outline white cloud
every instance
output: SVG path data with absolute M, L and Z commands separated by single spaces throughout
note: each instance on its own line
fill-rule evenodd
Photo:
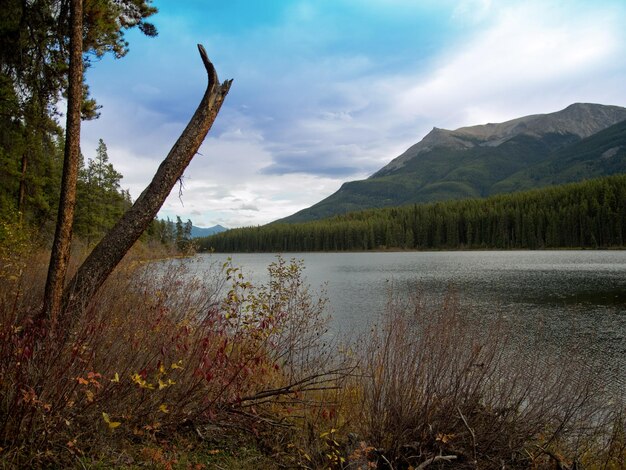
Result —
M 179 198 L 179 187 L 174 189 L 161 210 L 161 216 L 173 218 L 178 215 L 185 219 L 189 217 L 198 225 L 208 226 L 219 224 L 228 227 L 259 225 L 290 214 L 319 200 L 319 190 L 328 195 L 340 187 L 341 180 L 304 174 L 274 175 L 265 174 L 261 171 L 272 162 L 272 156 L 264 148 L 264 143 L 254 130 L 249 131 L 241 130 L 241 132 L 226 131 L 219 137 L 208 137 L 200 150 L 201 155 L 196 156 L 185 173 L 182 194 Z M 308 191 L 308 188 L 317 188 L 317 191 Z
M 477 124 L 488 118 L 492 122 L 532 113 L 554 111 L 575 101 L 607 99 L 607 104 L 624 104 L 626 93 L 615 87 L 604 88 L 603 83 L 612 79 L 611 72 L 615 64 L 622 64 L 626 52 L 623 29 L 624 17 L 615 16 L 613 12 L 599 10 L 573 16 L 566 3 L 525 2 L 498 10 L 492 26 L 442 55 L 432 73 L 411 86 L 406 79 L 400 81 L 391 114 L 409 119 L 429 116 L 442 119 L 444 124 L 452 123 L 460 125 Z M 441 121 L 432 123 L 440 127 Z M 586 86 L 591 82 L 593 87 Z
M 418 51 L 412 56 L 392 57 L 401 67 L 384 66 L 367 48 L 349 53 L 328 47 L 340 43 L 341 33 L 335 25 L 324 31 L 316 3 L 300 2 L 287 12 L 282 23 L 249 32 L 243 37 L 206 38 L 205 43 L 219 43 L 219 74 L 236 78 L 212 132 L 185 173 L 182 204 L 176 187 L 160 214 L 192 218 L 195 224 L 233 226 L 263 224 L 314 204 L 338 189 L 343 181 L 366 177 L 416 142 L 433 126 L 450 128 L 509 119 L 528 114 L 556 111 L 578 100 L 625 106 L 626 11 L 613 2 L 589 6 L 574 2 L 550 0 L 504 1 L 475 0 L 432 2 L 428 8 L 446 8 L 457 29 L 445 46 L 427 57 Z M 163 55 L 161 64 L 152 62 L 134 87 L 132 97 L 118 97 L 116 88 L 107 96 L 96 95 L 105 106 L 101 120 L 85 125 L 83 149 L 87 157 L 93 154 L 100 136 L 108 143 L 110 160 L 125 176 L 123 184 L 137 198 L 179 135 L 197 102 L 204 80 L 190 35 L 169 38 L 190 50 L 170 59 Z M 393 8 L 391 16 L 418 9 L 411 0 L 371 0 L 377 8 Z M 178 73 L 159 83 L 163 65 L 191 71 L 183 87 Z M 346 4 L 362 5 L 354 0 L 345 0 Z
M 309 192 L 305 188 L 315 187 L 329 195 L 338 188 L 342 182 L 331 178 L 323 178 L 302 174 L 293 175 L 274 175 L 249 177 L 227 191 L 222 191 L 219 185 L 201 188 L 190 185 L 183 191 L 182 204 L 178 199 L 177 189 L 169 197 L 161 212 L 162 217 L 179 215 L 183 218 L 191 217 L 195 224 L 206 226 L 220 224 L 227 227 L 250 226 L 260 225 L 285 216 L 319 201 L 319 193 Z

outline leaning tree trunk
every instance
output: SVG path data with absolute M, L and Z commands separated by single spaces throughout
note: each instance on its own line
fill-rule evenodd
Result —
M 220 85 L 214 66 L 209 60 L 203 47 L 198 45 L 199 51 L 208 74 L 208 87 L 200 104 L 189 123 L 160 166 L 149 185 L 142 193 L 137 200 L 93 250 L 65 289 L 63 297 L 63 314 L 68 323 L 63 322 L 68 327 L 83 305 L 87 304 L 124 256 L 152 221 L 179 178 L 198 150 L 213 123 L 230 88 L 232 80 L 228 80 Z
M 71 27 L 68 96 L 66 127 L 66 135 L 61 192 L 55 233 L 45 290 L 42 315 L 55 323 L 60 315 L 64 285 L 69 261 L 76 196 L 76 188 L 80 158 L 80 144 L 81 110 L 83 94 L 83 0 L 72 0 L 70 7 L 70 23 Z

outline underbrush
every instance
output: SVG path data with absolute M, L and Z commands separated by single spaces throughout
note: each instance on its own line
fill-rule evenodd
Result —
M 25 250 L 5 264 L 0 279 L 0 468 L 26 467 L 285 468 L 335 469 L 514 468 L 620 469 L 626 459 L 623 400 L 611 404 L 573 352 L 543 357 L 531 331 L 525 344 L 513 339 L 504 320 L 477 321 L 450 293 L 438 306 L 392 296 L 379 321 L 366 336 L 347 345 L 334 344 L 328 332 L 324 297 L 313 297 L 304 282 L 302 262 L 278 260 L 269 267 L 269 282 L 255 287 L 229 262 L 198 278 L 180 261 L 141 264 L 131 257 L 110 278 L 60 343 L 44 323 L 35 320 L 42 294 L 46 260 Z
M 526 332 L 528 339 L 522 343 L 509 332 L 509 327 L 503 319 L 491 321 L 486 325 L 460 306 L 454 295 L 449 295 L 440 305 L 428 306 L 418 297 L 409 301 L 391 299 L 380 323 L 358 347 L 360 375 L 349 384 L 358 404 L 350 412 L 353 428 L 362 442 L 354 454 L 381 468 L 507 468 L 623 468 L 626 457 L 623 402 L 617 399 L 611 403 L 611 397 L 597 386 L 590 370 L 584 368 L 576 351 L 569 349 L 556 356 L 546 355 L 539 330 Z
M 23 270 L 19 278 L 6 279 L 2 287 L 3 298 L 0 325 L 0 461 L 9 466 L 63 466 L 90 458 L 132 464 L 121 457 L 129 443 L 161 442 L 164 436 L 191 433 L 202 439 L 209 429 L 241 429 L 261 436 L 268 428 L 293 426 L 302 408 L 315 406 L 315 396 L 304 397 L 309 389 L 319 393 L 336 386 L 342 371 L 319 340 L 325 332 L 324 301 L 313 299 L 302 282 L 300 265 L 279 260 L 270 267 L 270 283 L 257 289 L 244 280 L 238 268 L 226 264 L 222 275 L 214 272 L 212 285 L 191 276 L 180 263 L 123 267 L 103 288 L 91 304 L 85 305 L 81 316 L 61 345 L 45 324 L 35 320 L 37 295 L 29 295 L 23 283 L 37 285 L 42 274 Z

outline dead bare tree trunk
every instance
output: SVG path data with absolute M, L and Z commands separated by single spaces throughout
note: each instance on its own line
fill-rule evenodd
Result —
M 57 222 L 45 290 L 42 315 L 55 323 L 59 316 L 62 304 L 62 297 L 69 259 L 76 197 L 76 188 L 80 157 L 81 108 L 83 95 L 83 0 L 72 0 L 70 7 L 70 22 L 71 26 L 68 95 L 66 126 L 66 137 L 64 155 L 64 162 Z
M 152 181 L 131 207 L 93 250 L 66 288 L 63 297 L 63 325 L 69 326 L 82 305 L 87 304 L 124 256 L 152 221 L 179 178 L 198 150 L 211 127 L 230 88 L 232 80 L 227 80 L 220 85 L 214 66 L 209 60 L 203 47 L 198 45 L 199 51 L 208 74 L 208 87 L 200 104 L 187 126 L 158 169 Z

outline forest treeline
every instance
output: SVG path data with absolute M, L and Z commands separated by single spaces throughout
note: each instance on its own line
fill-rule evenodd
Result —
M 626 239 L 626 174 L 524 192 L 500 195 L 482 199 L 470 199 L 360 211 L 317 221 L 294 224 L 270 224 L 263 226 L 234 229 L 199 240 L 199 249 L 226 252 L 348 251 L 387 249 L 489 249 L 596 248 L 623 247 Z
M 18 153 L 21 149 L 19 142 L 0 146 L 0 179 L 3 183 L 0 187 L 0 215 L 5 224 L 11 223 L 34 228 L 38 235 L 40 242 L 47 243 L 51 237 L 54 226 L 54 219 L 58 206 L 58 194 L 61 181 L 61 172 L 63 155 L 61 138 L 59 141 L 50 145 L 45 156 L 41 155 L 37 165 L 32 167 L 26 167 L 22 173 L 16 171 L 21 161 Z M 122 174 L 110 163 L 106 144 L 100 139 L 94 156 L 82 160 L 78 175 L 77 188 L 77 201 L 75 211 L 74 234 L 88 245 L 92 245 L 98 242 L 106 232 L 133 203 L 129 191 L 121 187 Z M 192 220 L 183 221 L 179 216 L 175 221 L 167 219 L 155 219 L 144 234 L 143 241 L 147 242 L 156 241 L 185 252 L 192 248 L 191 238 Z
M 60 105 L 67 97 L 70 46 L 69 41 L 70 27 L 69 2 L 52 1 L 24 2 L 11 0 L 3 3 L 0 21 L 0 219 L 2 226 L 35 234 L 38 242 L 46 246 L 51 243 L 56 223 L 64 161 L 65 135 L 60 118 L 65 111 Z M 93 157 L 93 149 L 83 149 L 86 155 L 82 156 L 77 180 L 73 235 L 91 246 L 98 242 L 132 204 L 128 191 L 121 188 L 122 175 L 109 163 L 106 145 L 101 139 Z M 83 67 L 87 69 L 108 52 L 121 59 L 129 50 L 123 31 L 136 27 L 145 35 L 153 37 L 157 35 L 156 27 L 145 20 L 157 12 L 149 0 L 121 0 L 116 2 L 84 1 Z M 185 235 L 186 222 L 154 219 L 143 237 L 143 241 L 159 241 L 166 245 L 188 246 L 190 237 Z M 101 108 L 90 94 L 87 81 L 84 81 L 80 114 L 83 120 L 97 119 Z M 0 244 L 4 238 L 4 229 L 0 229 Z

